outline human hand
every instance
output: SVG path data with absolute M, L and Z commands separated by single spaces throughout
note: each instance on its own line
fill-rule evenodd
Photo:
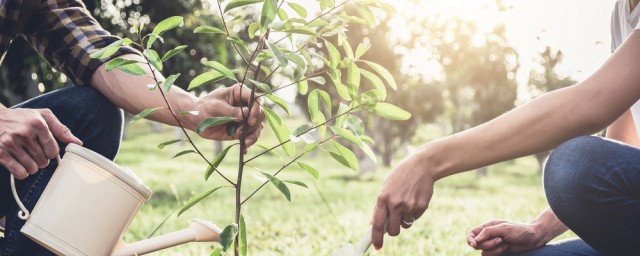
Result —
M 246 145 L 248 147 L 254 144 L 257 140 L 263 128 L 263 122 L 265 115 L 258 99 L 256 99 L 250 112 L 248 107 L 237 107 L 241 105 L 248 105 L 251 95 L 251 91 L 248 87 L 237 84 L 227 88 L 220 88 L 197 100 L 195 110 L 200 113 L 197 117 L 193 130 L 202 121 L 210 117 L 224 117 L 224 116 L 237 118 L 240 125 L 233 135 L 229 136 L 226 131 L 225 125 L 221 125 L 208 128 L 198 134 L 202 137 L 215 140 L 232 140 L 239 139 L 244 129 L 247 129 Z M 246 115 L 249 127 L 245 127 L 242 121 Z
M 374 213 L 372 223 L 372 242 L 377 251 L 382 248 L 385 229 L 385 223 L 388 217 L 388 222 L 386 231 L 391 236 L 397 236 L 400 232 L 400 227 L 407 229 L 425 212 L 431 199 L 433 192 L 433 187 L 435 180 L 427 170 L 426 166 L 419 155 L 415 154 L 401 161 L 396 167 L 395 166 L 385 179 L 383 186 L 377 200 L 377 204 Z
M 468 232 L 467 241 L 469 245 L 477 250 L 482 250 L 482 256 L 494 256 L 509 252 L 517 252 L 531 250 L 545 245 L 549 239 L 544 239 L 544 236 L 539 232 L 534 224 L 514 222 L 499 220 L 494 220 L 480 225 Z
M 82 142 L 72 134 L 70 130 L 57 119 L 49 109 L 13 109 L 5 108 L 0 106 L 0 164 L 6 168 L 18 179 L 23 179 L 43 168 L 49 164 L 49 159 L 55 158 L 59 153 L 59 148 L 55 138 L 59 139 L 62 143 L 74 143 L 82 146 Z

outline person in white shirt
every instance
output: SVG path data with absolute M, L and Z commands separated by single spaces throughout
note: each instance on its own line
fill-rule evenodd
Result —
M 486 123 L 468 130 L 427 143 L 394 167 L 385 180 L 378 198 L 372 222 L 372 242 L 377 251 L 381 249 L 385 232 L 396 237 L 402 228 L 409 228 L 426 210 L 431 199 L 435 182 L 445 177 L 503 161 L 555 148 L 544 169 L 544 188 L 550 207 L 529 223 L 494 220 L 478 226 L 468 233 L 467 241 L 470 246 L 481 251 L 483 256 L 500 255 L 640 255 L 640 147 L 639 133 L 640 126 L 640 85 L 640 13 L 639 0 L 618 0 L 612 16 L 612 56 L 600 69 L 586 80 L 575 85 L 548 93 L 529 102 Z M 548 245 L 551 240 L 570 229 L 580 237 Z M 607 127 L 607 138 L 589 136 Z

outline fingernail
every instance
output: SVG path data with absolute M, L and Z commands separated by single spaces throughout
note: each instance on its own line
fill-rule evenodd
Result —
M 382 247 L 383 246 L 379 246 L 375 245 L 374 247 L 376 251 L 379 251 Z
M 255 116 L 253 119 L 252 117 L 251 124 L 252 126 L 256 124 L 257 123 L 257 119 Z

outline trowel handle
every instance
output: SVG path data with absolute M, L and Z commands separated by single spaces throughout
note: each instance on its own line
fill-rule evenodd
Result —
M 10 177 L 10 183 L 12 191 L 13 196 L 16 202 L 21 210 L 18 213 L 18 217 L 23 220 L 27 220 L 30 216 L 30 212 L 29 211 L 24 205 L 21 201 L 18 195 L 15 184 L 15 178 L 13 174 L 11 174 Z M 59 155 L 56 157 L 58 165 L 59 166 L 61 160 Z

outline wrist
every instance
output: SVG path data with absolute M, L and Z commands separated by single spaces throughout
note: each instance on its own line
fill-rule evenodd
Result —
M 553 231 L 552 227 L 551 227 L 545 222 L 539 219 L 536 219 L 529 223 L 534 231 L 534 239 L 539 246 L 541 246 L 545 245 L 550 241 L 554 239 L 558 234 L 556 234 Z
M 195 131 L 202 118 L 201 116 L 206 114 L 199 111 L 198 104 L 198 98 L 184 91 L 180 90 L 175 91 L 172 89 L 171 93 L 173 97 L 170 97 L 172 104 L 176 106 L 175 110 L 176 114 L 180 121 L 180 124 L 186 129 L 193 131 Z
M 448 176 L 450 163 L 447 157 L 446 158 L 447 154 L 441 154 L 441 152 L 446 152 L 443 148 L 443 146 L 439 139 L 437 140 L 426 144 L 419 148 L 417 155 L 418 161 L 420 161 L 420 166 L 424 166 L 422 171 L 426 172 L 436 181 L 445 177 Z

